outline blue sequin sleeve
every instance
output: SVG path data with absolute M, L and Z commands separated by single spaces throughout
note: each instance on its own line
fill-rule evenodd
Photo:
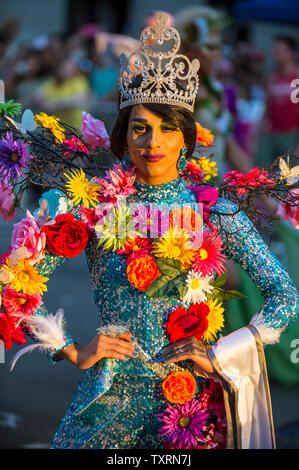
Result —
M 298 318 L 298 292 L 289 275 L 286 270 L 272 252 L 271 252 L 256 228 L 243 211 L 238 211 L 236 205 L 227 200 L 219 198 L 213 209 L 221 214 L 213 214 L 210 219 L 215 227 L 220 232 L 225 248 L 225 252 L 228 257 L 239 264 L 249 276 L 261 293 L 265 300 L 265 302 L 259 312 L 254 312 L 256 317 L 260 318 L 264 326 L 283 331 Z

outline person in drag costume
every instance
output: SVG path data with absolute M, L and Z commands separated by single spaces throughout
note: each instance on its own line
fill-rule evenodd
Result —
M 22 192 L 32 183 L 46 189 L 35 212 L 14 225 L 10 249 L 1 257 L 0 275 L 1 291 L 0 337 L 8 350 L 13 343 L 24 344 L 28 335 L 35 343 L 22 349 L 13 358 L 12 369 L 21 355 L 37 348 L 46 352 L 53 363 L 66 359 L 84 371 L 70 405 L 53 438 L 52 448 L 168 449 L 273 448 L 275 444 L 270 397 L 263 346 L 279 341 L 279 336 L 297 316 L 298 294 L 287 272 L 267 247 L 254 224 L 256 213 L 252 198 L 265 193 L 279 199 L 292 208 L 299 204 L 293 191 L 296 184 L 286 172 L 270 174 L 257 168 L 246 174 L 229 172 L 219 186 L 207 183 L 207 172 L 190 161 L 197 140 L 204 147 L 213 143 L 213 135 L 193 120 L 192 111 L 198 88 L 198 61 L 179 55 L 180 37 L 175 28 L 167 26 L 167 16 L 158 14 L 155 26 L 146 27 L 141 35 L 142 48 L 128 57 L 121 56 L 119 116 L 111 136 L 111 145 L 103 124 L 84 112 L 80 136 L 54 117 L 41 113 L 33 117 L 27 126 L 12 119 L 19 111 L 17 103 L 4 103 L 0 109 L 3 123 L 0 160 L 2 187 L 9 200 L 16 198 L 5 218 L 11 219 Z M 95 300 L 101 321 L 96 335 L 88 345 L 82 347 L 66 332 L 63 310 L 51 315 L 42 302 L 48 276 L 68 258 L 74 257 L 84 250 L 86 254 Z M 255 313 L 249 325 L 222 338 L 221 331 L 224 325 L 224 301 L 229 298 L 242 298 L 242 293 L 225 289 L 227 257 L 233 259 L 247 272 L 264 297 L 265 302 L 260 311 Z M 101 158 L 112 154 L 120 160 L 103 175 L 99 172 Z

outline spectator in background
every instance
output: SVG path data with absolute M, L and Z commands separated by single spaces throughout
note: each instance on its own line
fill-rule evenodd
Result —
M 273 51 L 273 57 L 276 69 L 270 77 L 267 87 L 266 108 L 264 118 L 262 125 L 262 132 L 258 151 L 257 160 L 258 166 L 268 168 L 274 161 L 279 156 L 288 152 L 299 155 L 298 149 L 299 141 L 299 104 L 291 102 L 291 94 L 294 89 L 291 86 L 291 82 L 295 79 L 299 78 L 299 69 L 296 63 L 296 43 L 292 38 L 285 36 L 279 36 L 275 39 Z
M 88 108 L 88 102 L 90 95 L 90 91 L 88 79 L 84 73 L 82 73 L 76 62 L 72 58 L 68 58 L 61 61 L 53 70 L 53 77 L 49 78 L 35 94 L 31 98 L 44 112 L 52 114 L 59 118 L 63 122 L 77 129 L 81 128 L 82 118 L 82 112 Z

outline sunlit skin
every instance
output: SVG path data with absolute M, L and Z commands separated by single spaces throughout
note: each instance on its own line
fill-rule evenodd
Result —
M 136 167 L 136 176 L 139 181 L 151 184 L 159 184 L 171 181 L 178 177 L 177 162 L 179 158 L 181 150 L 185 147 L 184 138 L 182 131 L 171 124 L 166 122 L 160 117 L 151 112 L 141 105 L 137 105 L 132 107 L 129 119 L 127 134 L 127 143 L 128 151 L 133 162 Z M 147 160 L 147 156 L 163 155 L 164 157 L 156 161 Z

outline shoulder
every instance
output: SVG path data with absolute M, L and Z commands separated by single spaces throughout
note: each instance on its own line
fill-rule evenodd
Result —
M 211 207 L 211 211 L 210 220 L 215 227 L 218 231 L 226 234 L 239 233 L 246 234 L 249 230 L 256 229 L 252 221 L 251 221 L 243 210 L 240 210 L 239 206 L 228 199 L 219 197 L 216 203 Z

